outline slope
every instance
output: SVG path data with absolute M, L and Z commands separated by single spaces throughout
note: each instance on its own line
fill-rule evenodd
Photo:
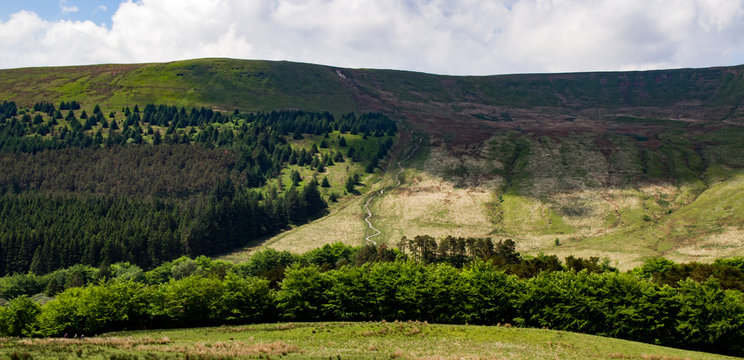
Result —
M 82 356 L 92 359 L 124 358 L 129 359 L 175 359 L 183 356 L 199 358 L 259 358 L 276 356 L 291 359 L 343 358 L 394 358 L 417 359 L 461 358 L 470 359 L 533 359 L 546 358 L 577 359 L 734 359 L 725 356 L 681 350 L 616 339 L 551 330 L 455 325 L 436 325 L 417 322 L 373 323 L 303 323 L 267 324 L 210 328 L 109 333 L 98 337 L 81 339 L 55 339 L 3 340 L 1 354 L 11 357 L 27 354 L 35 359 L 58 359 L 64 356 L 71 358 Z
M 447 76 L 390 70 L 350 69 L 299 63 L 224 59 L 200 59 L 174 63 L 0 70 L 0 98 L 28 106 L 38 101 L 79 101 L 89 107 L 100 102 L 106 108 L 152 102 L 182 106 L 202 106 L 225 111 L 303 109 L 334 112 L 379 111 L 423 134 L 428 139 L 406 168 L 403 185 L 370 202 L 374 226 L 382 231 L 378 241 L 394 243 L 401 237 L 422 234 L 514 238 L 522 252 L 609 256 L 625 269 L 650 256 L 665 255 L 680 261 L 702 260 L 734 254 L 741 249 L 741 212 L 737 204 L 741 186 L 744 87 L 744 66 L 635 72 L 612 72 L 483 76 Z M 364 236 L 364 202 L 348 200 L 331 207 L 329 217 L 294 229 L 268 242 L 279 248 L 305 248 L 336 241 L 359 244 Z M 392 172 L 366 179 L 364 191 L 378 191 L 390 184 Z M 402 132 L 394 154 L 401 154 L 412 135 Z

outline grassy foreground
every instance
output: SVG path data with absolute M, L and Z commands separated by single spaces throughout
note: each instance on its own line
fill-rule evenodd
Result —
M 149 331 L 107 333 L 94 338 L 76 339 L 0 339 L 0 356 L 16 359 L 54 359 L 77 358 L 100 359 L 168 359 L 191 358 L 203 359 L 244 358 L 340 359 L 347 358 L 462 359 L 700 359 L 734 359 L 723 356 L 682 350 L 616 339 L 558 331 L 507 327 L 455 325 L 436 325 L 418 322 L 384 322 L 350 323 L 292 323 Z

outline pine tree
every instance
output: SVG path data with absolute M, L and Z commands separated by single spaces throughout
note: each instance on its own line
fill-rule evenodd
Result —
M 348 193 L 354 193 L 355 189 L 354 188 L 356 183 L 352 175 L 350 175 L 346 180 L 345 185 L 344 185 L 347 192 Z
M 324 176 L 321 182 L 321 187 L 328 188 L 331 186 L 327 177 L 328 176 Z
M 291 174 L 290 178 L 294 186 L 297 186 L 302 180 L 302 178 L 297 170 L 294 170 Z
M 318 185 L 317 180 L 313 179 L 308 182 L 303 189 L 302 193 L 302 197 L 305 202 L 308 216 L 315 216 L 328 207 L 325 202 L 322 198 L 320 193 L 318 190 Z
M 376 166 L 377 168 L 378 162 L 377 158 L 373 158 L 368 164 L 365 169 L 365 172 L 370 173 L 374 173 Z
M 344 158 L 341 152 L 339 151 L 337 151 L 333 159 L 336 162 L 344 162 Z

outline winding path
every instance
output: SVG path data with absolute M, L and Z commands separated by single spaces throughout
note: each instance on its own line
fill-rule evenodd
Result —
M 380 191 L 373 194 L 368 198 L 364 206 L 367 212 L 367 215 L 364 219 L 370 229 L 376 233 L 367 236 L 365 240 L 371 243 L 376 246 L 378 244 L 374 241 L 370 239 L 381 234 L 381 231 L 373 226 L 370 220 L 373 216 L 373 214 L 370 209 L 369 205 L 374 198 L 380 196 L 384 195 L 385 189 L 381 189 Z M 418 149 L 424 137 L 419 137 L 419 138 L 414 147 L 409 153 L 406 157 L 397 162 L 399 169 L 395 177 L 396 181 L 396 184 L 388 189 L 391 189 L 400 186 L 402 183 L 401 176 L 405 169 L 402 167 L 402 162 L 409 160 L 412 156 Z

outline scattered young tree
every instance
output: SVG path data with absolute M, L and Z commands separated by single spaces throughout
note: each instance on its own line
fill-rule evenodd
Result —
M 291 173 L 290 178 L 292 182 L 293 186 L 297 186 L 302 180 L 302 178 L 300 174 L 297 170 L 293 170 Z

